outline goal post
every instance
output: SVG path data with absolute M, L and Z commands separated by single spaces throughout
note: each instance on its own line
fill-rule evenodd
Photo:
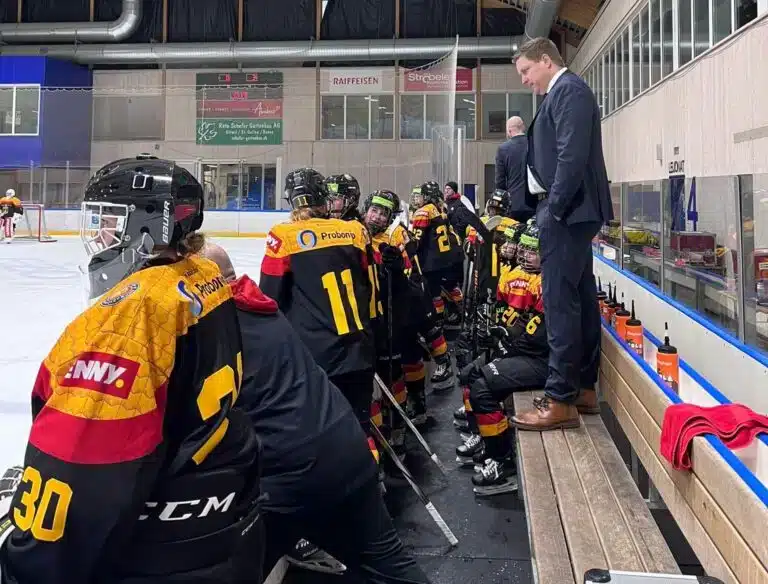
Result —
M 16 224 L 16 231 L 14 239 L 44 242 L 53 242 L 57 241 L 49 235 L 46 220 L 45 206 L 41 204 L 29 203 L 22 203 L 23 214 Z

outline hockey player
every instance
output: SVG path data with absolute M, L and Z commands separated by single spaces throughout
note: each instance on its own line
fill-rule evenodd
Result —
M 458 306 L 462 299 L 462 295 L 458 285 L 462 278 L 462 261 L 461 248 L 457 246 L 446 215 L 443 209 L 442 192 L 438 184 L 431 180 L 412 190 L 411 207 L 413 211 L 411 229 L 417 242 L 417 254 L 421 270 L 424 276 L 439 319 L 445 320 L 444 290 L 451 301 Z M 450 319 L 449 326 L 455 326 L 460 320 L 460 310 L 452 310 Z
M 17 197 L 14 189 L 8 189 L 4 197 L 0 198 L 0 241 L 5 240 L 7 244 L 13 243 L 16 227 L 16 223 L 23 213 L 23 206 L 21 202 Z
M 115 161 L 97 171 L 86 185 L 80 234 L 88 254 L 89 296 L 94 302 L 66 328 L 40 368 L 32 394 L 32 423 L 21 478 L 8 514 L 13 528 L 0 550 L 1 584 L 131 583 L 140 584 L 260 581 L 263 528 L 259 513 L 258 442 L 247 416 L 232 409 L 242 384 L 243 349 L 233 296 L 215 264 L 196 255 L 201 242 L 197 232 L 203 221 L 203 189 L 193 176 L 173 162 L 145 156 Z
M 410 301 L 410 287 L 406 276 L 407 258 L 404 248 L 392 240 L 387 230 L 395 218 L 395 214 L 399 208 L 399 197 L 391 191 L 380 190 L 367 195 L 362 207 L 362 220 L 372 238 L 378 283 L 381 290 L 380 299 L 382 317 L 375 320 L 377 346 L 376 351 L 376 372 L 389 389 L 398 403 L 405 408 L 407 395 L 403 376 L 401 348 L 403 344 L 404 324 L 408 321 Z M 390 442 L 398 456 L 405 457 L 405 422 L 392 408 L 385 408 L 388 412 L 388 426 L 391 431 Z M 387 405 L 382 399 L 381 406 Z
M 360 189 L 358 181 L 351 175 L 347 174 L 331 175 L 326 178 L 326 185 L 328 193 L 329 209 L 330 217 L 335 219 L 350 220 L 360 220 L 361 218 L 358 210 L 360 194 Z
M 456 449 L 461 463 L 483 462 L 472 480 L 477 494 L 490 495 L 517 490 L 517 483 L 513 439 L 505 413 L 499 404 L 516 391 L 543 388 L 548 372 L 548 357 L 549 351 L 541 290 L 541 273 L 538 239 L 538 228 L 532 219 L 521 236 L 517 249 L 518 266 L 511 271 L 503 289 L 499 289 L 499 295 L 503 296 L 510 310 L 506 325 L 492 329 L 492 334 L 500 340 L 500 356 L 485 364 L 483 356 L 461 371 L 461 382 L 469 386 L 469 402 L 471 410 L 466 413 L 472 427 L 477 433 L 470 436 L 465 443 Z
M 299 537 L 306 537 L 341 560 L 352 574 L 363 575 L 365 582 L 427 582 L 426 577 L 404 550 L 377 486 L 376 467 L 369 453 L 366 438 L 348 402 L 328 378 L 272 299 L 264 295 L 256 284 L 245 275 L 237 279 L 228 257 L 221 248 L 209 244 L 203 253 L 216 261 L 232 287 L 243 338 L 243 384 L 237 406 L 248 414 L 259 437 L 262 449 L 261 483 L 265 498 L 263 505 L 268 534 L 264 568 L 265 576 L 283 554 L 293 555 L 291 549 Z M 313 546 L 304 540 L 304 548 Z
M 379 293 L 374 266 L 369 264 L 370 246 L 368 233 L 360 222 L 329 219 L 327 190 L 324 177 L 314 169 L 304 168 L 289 172 L 285 182 L 285 194 L 293 209 L 290 222 L 275 225 L 268 235 L 265 255 L 261 268 L 260 285 L 265 294 L 274 299 L 329 377 L 350 402 L 363 428 L 368 432 L 374 378 L 375 350 L 371 319 L 376 318 L 379 304 Z M 370 438 L 372 453 L 375 449 L 374 440 Z

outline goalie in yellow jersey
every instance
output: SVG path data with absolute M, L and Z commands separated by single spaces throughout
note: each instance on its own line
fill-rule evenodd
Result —
M 32 424 L 23 466 L 6 478 L 5 499 L 0 501 L 0 579 L 3 584 L 127 584 L 260 582 L 263 531 L 259 508 L 259 444 L 246 414 L 232 409 L 240 389 L 243 366 L 240 328 L 231 290 L 215 264 L 194 254 L 202 247 L 203 189 L 194 176 L 171 161 L 144 156 L 112 162 L 97 171 L 86 186 L 82 211 L 81 236 L 88 256 L 89 306 L 65 330 L 40 367 L 32 392 Z
M 0 241 L 4 241 L 8 244 L 12 243 L 15 234 L 16 224 L 23 213 L 23 206 L 20 200 L 16 197 L 16 193 L 14 189 L 8 189 L 4 197 L 0 198 Z

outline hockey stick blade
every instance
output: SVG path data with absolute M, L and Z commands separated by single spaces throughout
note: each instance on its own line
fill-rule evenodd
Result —
M 404 420 L 406 424 L 416 437 L 423 447 L 429 456 L 438 467 L 443 475 L 447 475 L 447 470 L 421 434 L 401 407 L 397 402 L 378 374 L 375 374 L 374 379 L 384 395 L 386 395 L 393 406 Z
M 384 449 L 411 486 L 417 496 L 425 506 L 428 512 L 435 522 L 452 547 L 458 545 L 458 540 L 443 519 L 439 513 L 415 480 L 403 463 L 397 456 L 392 447 L 372 420 L 370 420 L 370 426 L 375 435 L 377 440 Z

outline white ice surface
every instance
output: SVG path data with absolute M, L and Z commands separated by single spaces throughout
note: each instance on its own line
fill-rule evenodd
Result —
M 0 241 L 0 473 L 10 466 L 22 463 L 31 422 L 30 395 L 39 366 L 65 327 L 84 308 L 83 287 L 78 265 L 85 261 L 85 255 L 78 237 L 60 237 L 55 243 L 43 243 L 18 240 L 9 245 Z M 222 238 L 213 240 L 224 246 L 230 254 L 238 275 L 247 273 L 257 281 L 264 252 L 265 239 L 246 239 Z

